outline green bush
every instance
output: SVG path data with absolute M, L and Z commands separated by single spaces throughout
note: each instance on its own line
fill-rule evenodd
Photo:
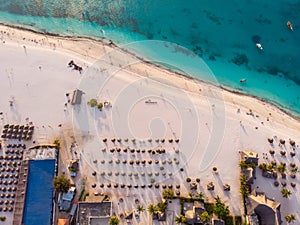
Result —
M 191 182 L 191 178 L 187 177 L 189 178 L 186 178 L 186 182 L 189 182 L 187 183 Z
M 94 107 L 97 105 L 97 100 L 95 99 L 90 99 L 87 103 L 89 106 Z
M 226 216 L 224 219 L 225 224 L 228 225 L 234 225 L 234 221 L 233 216 Z
M 212 215 L 214 211 L 214 204 L 212 203 L 204 203 L 205 210 L 207 211 L 209 215 Z

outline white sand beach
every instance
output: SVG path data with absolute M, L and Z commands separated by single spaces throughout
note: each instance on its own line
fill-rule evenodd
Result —
M 7 123 L 27 123 L 31 121 L 36 127 L 35 140 L 39 143 L 51 142 L 57 137 L 66 138 L 62 150 L 62 156 L 66 161 L 76 157 L 80 158 L 80 177 L 87 177 L 86 187 L 91 194 L 97 191 L 107 193 L 112 197 L 113 208 L 117 215 L 136 209 L 135 198 L 146 208 L 149 204 L 160 202 L 162 188 L 107 188 L 107 183 L 149 185 L 154 178 L 153 184 L 180 185 L 180 195 L 188 196 L 190 190 L 185 178 L 200 179 L 197 191 L 203 191 L 205 198 L 211 200 L 218 195 L 228 204 L 232 215 L 243 215 L 242 199 L 239 190 L 239 181 L 240 171 L 238 164 L 240 160 L 239 151 L 247 150 L 259 153 L 260 163 L 272 160 L 268 150 L 272 148 L 266 139 L 275 136 L 286 140 L 287 144 L 279 148 L 276 138 L 274 147 L 276 162 L 295 163 L 300 166 L 299 148 L 297 145 L 295 158 L 290 156 L 291 148 L 287 140 L 292 139 L 298 145 L 300 141 L 300 120 L 292 117 L 272 105 L 249 96 L 236 94 L 205 83 L 193 80 L 141 61 L 137 62 L 133 56 L 118 50 L 115 46 L 83 38 L 65 38 L 49 36 L 0 25 L 0 94 L 1 129 Z M 274 187 L 272 179 L 262 178 L 259 168 L 253 188 L 280 202 L 282 218 L 288 213 L 296 215 L 298 222 L 300 218 L 300 195 L 297 191 L 300 184 L 299 173 L 294 180 L 288 177 L 286 181 L 292 193 L 291 198 L 282 198 L 281 187 Z M 81 104 L 73 106 L 68 101 L 76 87 L 84 92 Z M 101 102 L 108 101 L 113 105 L 99 110 L 90 107 L 86 104 L 92 97 Z M 70 150 L 70 144 L 67 140 L 68 135 L 75 138 L 77 144 L 77 157 Z M 132 224 L 148 224 L 149 218 L 146 210 L 138 220 L 134 219 Z M 82 73 L 69 67 L 70 59 L 83 68 Z M 167 153 L 153 155 L 148 153 L 149 149 L 165 149 Z M 206 185 L 212 181 L 215 185 L 215 191 L 208 191 Z M 229 184 L 231 188 L 230 192 L 223 191 L 223 184 Z M 279 151 L 283 149 L 287 151 L 286 157 L 281 157 Z M 146 160 L 146 165 L 136 164 L 136 160 Z M 122 138 L 120 142 L 112 143 L 111 138 Z M 296 183 L 295 189 L 288 184 L 292 181 Z M 217 167 L 218 174 L 213 173 L 212 167 Z M 107 143 L 102 142 L 103 138 L 108 138 Z M 134 149 L 135 153 L 129 153 L 130 149 Z M 173 216 L 181 212 L 175 210 Z M 118 148 L 122 149 L 121 153 L 116 152 Z M 124 148 L 128 149 L 127 153 L 122 152 Z M 130 159 L 134 161 L 133 165 L 129 164 Z M 91 175 L 93 171 L 97 172 L 96 176 Z M 96 184 L 96 188 L 92 188 L 91 184 Z M 99 184 L 106 184 L 102 189 Z M 121 204 L 119 198 L 125 199 Z M 165 137 L 165 143 L 160 141 Z M 123 164 L 124 159 L 128 164 Z M 82 187 L 78 182 L 77 187 Z

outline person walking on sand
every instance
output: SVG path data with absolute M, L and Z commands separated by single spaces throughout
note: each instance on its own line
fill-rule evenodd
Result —
M 27 55 L 27 50 L 25 45 L 24 44 L 23 48 L 26 55 Z

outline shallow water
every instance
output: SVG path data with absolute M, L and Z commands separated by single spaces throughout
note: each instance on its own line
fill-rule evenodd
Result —
M 207 0 L 191 0 L 187 2 L 180 0 L 149 1 L 143 0 L 40 0 L 0 0 L 0 20 L 7 23 L 24 26 L 45 32 L 50 32 L 65 35 L 75 35 L 111 39 L 120 44 L 141 40 L 157 40 L 173 42 L 190 50 L 202 58 L 212 71 L 220 84 L 231 89 L 241 91 L 263 98 L 299 115 L 300 111 L 300 77 L 299 73 L 300 63 L 300 35 L 299 16 L 300 0 L 279 0 L 275 1 L 263 0 L 233 0 L 229 1 Z M 178 51 L 174 56 L 174 48 L 161 48 L 159 52 L 144 48 L 142 53 L 145 57 L 161 61 L 172 58 L 170 64 L 179 67 L 187 67 L 199 71 L 193 76 L 211 82 L 211 78 L 200 73 L 202 68 L 192 62 L 194 60 L 182 60 L 182 56 Z M 285 24 L 290 20 L 293 24 L 294 31 L 290 31 Z M 259 51 L 255 45 L 258 41 L 263 45 L 264 51 Z M 247 83 L 242 85 L 239 80 L 243 78 L 247 79 Z

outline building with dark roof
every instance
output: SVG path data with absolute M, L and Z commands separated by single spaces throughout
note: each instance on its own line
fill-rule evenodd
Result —
M 280 206 L 281 206 L 280 202 L 277 202 L 272 199 L 267 198 L 265 194 L 263 193 L 259 193 L 254 191 L 248 196 L 248 200 L 246 204 L 248 213 L 253 219 L 256 215 L 260 225 L 279 225 L 282 223 L 280 211 Z
M 112 202 L 79 202 L 78 205 L 77 215 L 76 222 L 77 220 L 77 225 L 107 225 L 109 222 L 109 220 L 112 215 Z

